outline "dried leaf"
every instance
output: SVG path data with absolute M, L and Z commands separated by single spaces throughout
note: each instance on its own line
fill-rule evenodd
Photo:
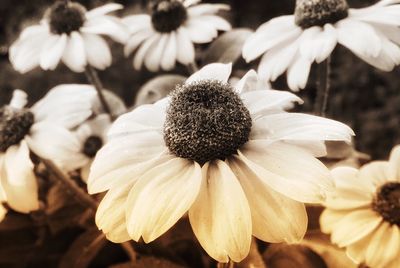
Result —
M 179 75 L 160 75 L 150 80 L 141 87 L 138 92 L 135 102 L 135 106 L 146 104 L 150 104 L 155 102 L 165 97 L 174 89 L 175 89 L 176 85 L 184 83 L 186 77 Z
M 97 254 L 103 247 L 107 242 L 104 235 L 96 228 L 94 228 L 85 232 L 76 239 L 71 245 L 69 249 L 63 256 L 58 267 L 63 268 L 68 268 L 72 267 L 77 268 L 83 268 L 88 267 L 90 263 Z
M 241 56 L 242 52 L 242 48 L 247 38 L 251 35 L 253 31 L 247 28 L 238 28 L 227 32 L 223 34 L 213 42 L 205 53 L 204 64 L 215 62 L 230 63 L 230 62 L 235 63 Z

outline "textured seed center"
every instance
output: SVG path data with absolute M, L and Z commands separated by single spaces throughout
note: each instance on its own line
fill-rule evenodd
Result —
M 400 226 L 400 183 L 396 182 L 389 182 L 380 187 L 377 191 L 376 196 L 374 200 L 372 205 L 373 209 L 381 215 L 384 219 L 392 224 L 396 224 Z
M 295 23 L 299 26 L 303 28 L 308 28 L 314 26 L 322 26 L 328 23 L 335 23 L 338 21 L 347 17 L 349 8 L 346 0 L 296 0 L 295 17 Z
M 230 85 L 216 80 L 205 80 L 176 87 L 171 96 L 171 101 L 167 111 L 166 121 L 164 127 L 164 139 L 167 146 L 172 153 L 179 157 L 194 160 L 201 164 L 214 159 L 223 159 L 230 155 L 235 154 L 240 147 L 248 141 L 252 123 L 249 111 L 247 110 L 239 96 Z
M 152 19 L 152 24 L 155 30 L 159 32 L 171 32 L 176 30 L 186 21 L 187 17 L 187 13 L 186 9 L 180 1 L 176 0 L 163 0 L 165 1 L 160 1 L 153 6 Z
M 50 29 L 53 33 L 58 34 L 64 34 L 62 33 L 70 34 L 71 32 L 79 30 L 83 26 L 85 19 L 85 8 L 81 5 L 77 3 L 66 3 L 62 1 L 57 2 L 51 7 L 48 15 L 50 24 Z
M 9 106 L 5 106 L 0 109 L 0 151 L 4 152 L 11 146 L 17 144 L 28 134 L 31 127 L 34 122 L 34 116 L 31 112 L 26 109 L 21 110 L 13 108 Z
M 90 157 L 94 157 L 103 144 L 103 140 L 99 136 L 91 135 L 93 136 L 89 136 L 84 143 L 83 148 L 83 152 L 86 156 Z

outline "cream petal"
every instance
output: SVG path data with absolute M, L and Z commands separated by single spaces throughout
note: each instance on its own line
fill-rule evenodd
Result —
M 218 80 L 222 82 L 227 83 L 227 82 L 232 71 L 232 63 L 225 64 L 223 63 L 212 63 L 205 66 L 198 71 L 193 74 L 186 80 L 185 84 L 189 84 L 193 82 L 204 80 Z
M 176 34 L 175 32 L 171 32 L 168 37 L 167 43 L 161 59 L 161 68 L 168 71 L 168 70 L 172 70 L 175 66 L 175 64 L 177 56 L 177 49 L 178 45 L 176 39 Z
M 309 60 L 299 55 L 296 56 L 292 64 L 288 69 L 287 78 L 287 82 L 290 89 L 294 91 L 297 91 L 301 89 L 304 89 L 307 83 L 309 75 L 312 62 Z
M 8 205 L 13 209 L 19 212 L 26 213 L 39 209 L 38 188 L 36 177 L 33 170 L 34 166 L 30 158 L 28 146 L 24 140 L 19 145 L 15 145 L 8 148 L 5 154 L 3 162 L 3 167 L 0 169 L 2 174 L 0 175 L 1 179 L 1 184 L 4 190 L 7 200 Z
M 138 241 L 142 235 L 144 240 L 147 244 L 160 236 L 173 226 L 188 210 L 192 205 L 198 195 L 202 179 L 201 168 L 196 162 L 187 160 L 180 158 L 174 158 L 166 163 L 155 167 L 146 173 L 139 179 L 130 192 L 126 204 L 126 215 L 128 232 L 133 240 Z
M 313 141 L 322 140 L 331 140 L 351 142 L 351 136 L 355 134 L 348 126 L 340 122 L 316 116 L 298 113 L 276 113 L 261 117 L 254 122 L 253 125 L 250 139 L 286 140 L 315 140 Z
M 255 59 L 264 53 L 273 48 L 280 45 L 286 41 L 298 37 L 302 32 L 301 28 L 297 26 L 294 22 L 294 15 L 289 15 L 287 16 L 282 16 L 273 19 L 261 25 L 256 31 L 253 35 L 248 38 L 243 47 L 242 53 L 244 58 L 247 62 L 251 61 Z
M 278 243 L 282 242 L 293 243 L 299 242 L 304 236 L 307 228 L 307 213 L 303 204 L 288 198 L 272 190 L 264 180 L 256 175 L 239 157 L 234 156 L 228 159 L 228 164 L 232 169 L 242 186 L 248 200 L 250 206 L 252 219 L 253 233 L 257 238 L 271 243 Z
M 167 161 L 171 157 L 166 154 L 166 149 L 161 134 L 150 132 L 141 135 L 129 136 L 111 140 L 98 151 L 92 165 L 88 181 L 88 189 L 91 194 L 102 192 L 124 182 L 135 180 L 144 172 L 151 168 L 155 163 Z
M 366 182 L 362 185 L 367 185 L 361 189 L 365 192 L 374 193 L 376 188 L 380 186 L 388 181 L 392 181 L 396 180 L 396 177 L 390 174 L 390 164 L 386 161 L 374 161 L 364 165 L 360 169 L 359 176 L 361 181 Z
M 340 221 L 343 218 L 349 213 L 348 211 L 338 210 L 325 209 L 322 213 L 319 219 L 320 227 L 322 232 L 327 233 L 332 233 L 335 229 L 337 225 Z
M 206 43 L 211 42 L 214 38 L 218 36 L 218 32 L 213 25 L 208 24 L 201 20 L 197 19 L 190 19 L 183 25 L 186 29 L 191 41 L 195 43 Z
M 327 192 L 332 191 L 333 185 L 329 171 L 325 166 L 310 153 L 299 147 L 281 142 L 276 142 L 271 144 L 267 144 L 257 141 L 248 142 L 240 151 L 239 155 L 244 162 L 261 178 L 265 179 L 265 182 L 274 190 L 288 197 L 300 202 L 311 203 L 321 203 L 325 198 Z
M 231 30 L 231 26 L 229 22 L 223 18 L 215 15 L 201 15 L 203 16 L 196 17 L 195 20 L 202 20 L 214 26 L 214 28 L 220 31 L 227 31 Z
M 381 40 L 375 31 L 374 28 L 366 23 L 350 19 L 344 19 L 335 24 L 337 30 L 338 38 L 338 42 L 342 45 L 346 47 L 350 50 L 357 55 L 369 56 L 376 57 L 378 56 L 382 48 Z
M 109 3 L 99 7 L 89 10 L 85 15 L 87 19 L 90 19 L 99 16 L 101 16 L 114 11 L 123 9 L 123 5 L 115 3 Z
M 0 205 L 0 222 L 3 221 L 7 213 L 7 209 L 1 204 Z
M 252 69 L 245 74 L 234 87 L 235 91 L 239 94 L 244 94 L 253 91 L 257 90 L 261 90 L 261 88 L 259 88 L 260 83 L 257 72 Z
M 188 7 L 187 11 L 189 16 L 189 17 L 202 16 L 200 15 L 210 14 L 214 14 L 220 11 L 221 10 L 229 10 L 230 8 L 230 6 L 225 4 L 200 4 L 194 6 Z
M 400 145 L 398 145 L 393 148 L 390 155 L 389 164 L 388 174 L 390 178 L 392 178 L 398 181 L 400 181 Z
M 82 36 L 84 41 L 86 54 L 88 63 L 92 66 L 100 70 L 103 70 L 111 65 L 112 59 L 111 52 L 106 41 L 101 37 L 95 34 L 83 33 Z
M 377 213 L 369 209 L 363 209 L 359 210 L 356 210 L 349 213 L 338 222 L 333 231 L 331 236 L 332 242 L 336 243 L 340 247 L 344 247 L 354 243 L 365 237 L 376 229 L 383 220 Z
M 400 13 L 400 5 L 393 5 L 391 6 L 386 6 L 378 8 L 366 8 L 362 10 L 352 9 L 349 10 L 350 16 L 354 19 L 360 20 L 369 23 L 377 23 L 385 25 L 393 25 L 398 26 L 400 25 L 400 21 L 399 17 Z
M 67 128 L 74 128 L 92 115 L 92 104 L 97 96 L 95 89 L 90 85 L 68 84 L 63 84 L 53 88 L 39 101 L 30 109 L 34 114 L 35 118 L 35 122 L 50 121 L 55 124 L 63 126 Z
M 177 49 L 177 61 L 185 65 L 187 65 L 194 62 L 195 60 L 195 53 L 194 46 L 190 39 L 188 31 L 183 27 L 180 27 L 176 32 L 176 40 L 178 48 Z
M 75 31 L 70 34 L 70 35 L 62 57 L 63 62 L 72 70 L 76 72 L 83 72 L 87 63 L 85 49 L 83 39 L 81 35 L 77 32 Z
M 128 56 L 139 47 L 139 45 L 143 43 L 144 42 L 153 35 L 154 35 L 154 31 L 152 30 L 147 30 L 147 29 L 138 32 L 132 35 L 127 42 L 124 48 L 124 54 L 126 57 Z
M 230 259 L 236 262 L 243 260 L 248 254 L 250 249 L 252 229 L 250 209 L 245 195 L 236 177 L 227 164 L 220 160 L 216 160 L 205 164 L 202 168 L 203 174 L 203 179 L 199 196 L 189 211 L 189 219 L 194 232 L 201 245 L 210 256 L 220 262 L 226 262 Z
M 159 41 L 161 37 L 161 35 L 157 33 L 146 40 L 144 41 L 136 53 L 136 54 L 133 61 L 133 65 L 136 70 L 140 70 L 142 66 L 145 59 L 146 55 L 153 52 L 152 49 Z
M 370 233 L 370 234 L 366 236 L 360 240 L 348 246 L 347 245 L 346 252 L 347 256 L 354 262 L 357 264 L 360 264 L 365 262 L 365 256 L 368 245 L 374 233 Z
M 42 69 L 47 70 L 54 70 L 59 62 L 64 52 L 67 42 L 67 35 L 65 34 L 60 35 L 50 35 L 43 45 L 42 50 L 40 56 L 40 65 Z
M 152 27 L 151 22 L 151 17 L 147 14 L 141 14 L 137 15 L 132 15 L 122 18 L 121 20 L 126 26 L 130 34 L 136 33 L 142 30 L 147 29 L 148 31 L 153 28 Z
M 396 225 L 391 225 L 387 222 L 383 222 L 373 235 L 369 243 L 368 248 L 366 252 L 366 264 L 370 267 L 387 267 L 387 264 L 393 260 L 399 254 L 400 244 L 400 236 L 399 227 Z
M 112 16 L 106 15 L 101 15 L 103 16 L 98 16 L 88 19 L 80 29 L 79 29 L 82 33 L 97 34 L 105 35 L 111 38 L 115 41 L 121 43 L 125 43 L 129 36 L 128 31 L 125 27 L 127 27 L 117 18 Z
M 39 65 L 41 52 L 43 48 L 44 44 L 43 40 L 46 40 L 50 35 L 47 28 L 40 25 L 37 26 L 27 27 L 21 35 L 19 39 L 12 44 L 9 49 L 9 59 L 15 70 L 21 73 L 25 73 L 33 69 Z
M 162 57 L 165 50 L 165 47 L 168 40 L 168 34 L 161 34 L 161 36 L 157 43 L 153 43 L 153 47 L 149 49 L 149 53 L 146 55 L 144 63 L 146 67 L 149 71 L 156 72 L 158 71 L 161 64 Z

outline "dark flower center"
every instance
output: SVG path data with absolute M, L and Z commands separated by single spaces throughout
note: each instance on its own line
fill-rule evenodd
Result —
M 9 106 L 5 106 L 0 109 L 0 151 L 5 152 L 10 146 L 18 144 L 25 136 L 29 131 L 34 122 L 34 115 L 29 110 L 25 109 L 16 109 Z
M 62 34 L 64 33 L 69 34 L 74 31 L 76 31 L 80 29 L 84 23 L 85 19 L 85 8 L 81 5 L 77 3 L 73 3 L 69 2 L 67 3 L 64 1 L 57 1 L 50 9 L 48 15 L 50 27 L 51 32 L 58 34 Z
M 381 186 L 377 191 L 376 196 L 372 204 L 372 208 L 381 215 L 384 219 L 392 224 L 396 224 L 400 226 L 400 182 L 390 182 Z
M 164 127 L 164 139 L 167 146 L 172 153 L 179 157 L 190 159 L 202 164 L 208 161 L 216 159 L 223 159 L 228 156 L 236 153 L 239 148 L 248 141 L 252 123 L 251 117 L 249 112 L 238 95 L 229 84 L 214 80 L 202 80 L 204 81 L 195 82 L 177 87 L 171 94 L 171 101 L 167 111 L 166 121 Z
M 180 1 L 176 0 L 164 0 L 156 2 L 152 8 L 152 24 L 155 30 L 159 32 L 165 33 L 174 31 L 180 27 L 187 19 L 187 13 L 186 9 Z
M 94 157 L 103 144 L 103 140 L 99 136 L 91 135 L 93 136 L 89 136 L 84 143 L 83 148 L 83 152 L 86 156 L 90 157 Z
M 299 26 L 303 28 L 308 28 L 314 26 L 322 26 L 328 23 L 335 23 L 338 21 L 347 17 L 349 8 L 346 0 L 296 0 L 295 17 L 295 23 Z

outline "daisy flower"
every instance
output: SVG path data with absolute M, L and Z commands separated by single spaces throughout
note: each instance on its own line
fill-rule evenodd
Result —
M 110 36 L 113 40 L 122 43 L 126 41 L 127 35 L 126 29 L 120 21 L 115 17 L 109 15 L 106 13 L 121 9 L 123 5 L 115 4 L 108 4 L 88 11 L 79 3 L 67 1 L 57 1 L 46 13 L 39 25 L 30 26 L 23 30 L 19 38 L 14 42 L 10 48 L 10 61 L 15 69 L 22 73 L 28 72 L 38 66 L 45 70 L 54 70 L 61 60 L 74 72 L 82 72 L 88 64 L 98 69 L 102 70 L 111 65 L 112 58 L 110 50 L 107 43 L 100 35 Z
M 339 167 L 332 170 L 332 175 L 336 185 L 336 190 L 329 195 L 325 203 L 326 209 L 322 214 L 320 220 L 322 232 L 331 233 L 331 240 L 340 247 L 346 247 L 346 253 L 352 260 L 359 264 L 363 263 L 372 268 L 400 268 L 400 146 L 396 146 L 391 153 L 389 161 L 375 161 L 363 166 L 359 170 L 351 167 Z
M 15 90 L 10 104 L 0 108 L 0 188 L 0 200 L 5 200 L 11 208 L 19 212 L 26 213 L 39 209 L 37 181 L 33 170 L 34 166 L 30 158 L 30 151 L 43 158 L 55 159 L 60 155 L 69 153 L 67 148 L 63 147 L 65 134 L 70 129 L 75 127 L 91 115 L 91 103 L 96 96 L 96 91 L 83 90 L 73 86 L 63 85 L 54 88 L 41 100 L 30 108 L 24 108 L 27 102 L 27 94 L 20 90 Z
M 169 229 L 187 212 L 195 235 L 209 255 L 220 262 L 240 261 L 248 254 L 252 235 L 267 242 L 295 242 L 300 240 L 306 231 L 307 217 L 303 202 L 318 203 L 324 199 L 325 192 L 332 187 L 329 171 L 315 156 L 326 154 L 322 140 L 341 140 L 350 141 L 351 129 L 342 123 L 310 115 L 284 112 L 284 108 L 302 100 L 288 92 L 260 89 L 255 71 L 248 72 L 234 88 L 227 82 L 231 72 L 231 64 L 216 64 L 207 65 L 187 79 L 184 85 L 178 86 L 170 96 L 155 103 L 141 106 L 117 119 L 112 125 L 108 134 L 109 140 L 97 154 L 92 166 L 88 183 L 89 193 L 108 191 L 98 208 L 96 215 L 96 224 L 112 242 L 120 242 L 132 239 L 137 241 L 142 237 L 145 243 L 153 241 Z
M 263 55 L 257 71 L 262 78 L 273 81 L 287 70 L 287 81 L 290 89 L 295 90 L 303 89 L 307 82 L 311 66 L 313 62 L 321 63 L 328 58 L 338 43 L 346 47 L 363 60 L 371 65 L 384 71 L 390 71 L 400 63 L 400 39 L 398 35 L 398 26 L 400 26 L 400 5 L 398 0 L 383 0 L 369 7 L 358 9 L 349 8 L 346 0 L 297 0 L 294 15 L 281 16 L 273 19 L 260 26 L 256 31 L 246 42 L 243 48 L 243 57 L 249 62 Z
M 130 36 L 125 46 L 124 52 L 127 57 L 130 54 L 140 46 L 136 53 L 133 62 L 134 69 L 141 69 L 143 62 L 149 71 L 158 71 L 160 68 L 164 70 L 169 70 L 174 69 L 176 61 L 187 66 L 195 61 L 195 55 L 194 44 L 201 44 L 210 42 L 218 35 L 218 31 L 226 31 L 231 29 L 230 24 L 224 19 L 215 15 L 219 10 L 228 10 L 229 6 L 222 4 L 198 4 L 199 0 L 161 0 L 156 2 L 151 8 L 151 15 L 144 14 L 125 17 L 123 21 L 127 26 Z

